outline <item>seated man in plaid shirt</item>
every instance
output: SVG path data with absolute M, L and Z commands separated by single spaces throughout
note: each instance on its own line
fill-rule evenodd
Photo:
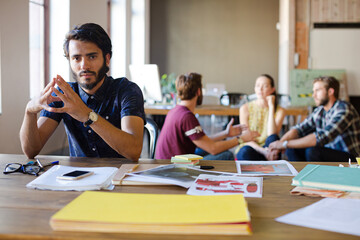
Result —
M 359 116 L 355 108 L 349 103 L 338 99 L 340 85 L 337 79 L 333 77 L 320 77 L 313 80 L 313 97 L 317 107 L 311 115 L 305 120 L 290 130 L 278 141 L 272 143 L 269 147 L 271 151 L 278 152 L 286 149 L 286 155 L 290 161 L 335 161 L 335 162 L 352 160 L 356 161 L 355 157 L 360 156 L 360 121 Z

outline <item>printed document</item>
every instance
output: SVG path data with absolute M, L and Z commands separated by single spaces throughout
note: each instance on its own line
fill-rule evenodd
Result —
M 238 173 L 242 175 L 253 176 L 271 175 L 274 176 L 296 176 L 298 173 L 296 169 L 287 161 L 283 160 L 279 160 L 277 161 L 236 161 L 235 160 Z
M 276 221 L 288 224 L 291 224 L 306 227 L 324 230 L 353 235 L 360 236 L 360 217 L 360 209 L 359 207 L 360 203 L 360 199 L 343 199 L 325 198 L 315 203 L 275 219 Z
M 253 197 L 262 198 L 262 187 L 263 177 L 250 177 L 228 176 L 217 176 L 205 174 L 200 174 L 190 187 L 186 194 L 191 195 L 217 195 L 238 194 L 242 194 L 246 197 Z

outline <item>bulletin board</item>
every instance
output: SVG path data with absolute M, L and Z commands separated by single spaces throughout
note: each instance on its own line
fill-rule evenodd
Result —
M 293 69 L 290 74 L 290 90 L 291 106 L 315 106 L 315 103 L 312 97 L 313 80 L 318 77 L 323 76 L 332 76 L 339 80 L 340 84 L 339 98 L 348 101 L 349 99 L 347 89 L 346 71 L 344 69 L 332 70 L 310 69 Z

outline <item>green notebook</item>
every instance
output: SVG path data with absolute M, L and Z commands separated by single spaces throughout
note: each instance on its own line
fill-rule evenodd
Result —
M 298 175 L 293 178 L 292 183 L 293 186 L 308 187 L 325 189 L 334 190 L 349 191 L 353 191 L 360 192 L 360 168 L 338 167 L 334 166 L 320 165 L 309 164 L 304 168 L 302 169 Z

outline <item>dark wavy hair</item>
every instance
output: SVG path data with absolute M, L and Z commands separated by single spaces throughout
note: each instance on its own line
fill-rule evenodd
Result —
M 110 39 L 108 35 L 105 31 L 100 25 L 93 23 L 86 23 L 84 24 L 75 26 L 75 27 L 66 34 L 65 41 L 63 45 L 64 54 L 67 59 L 69 59 L 69 44 L 70 40 L 77 40 L 85 42 L 91 42 L 97 45 L 102 51 L 104 59 L 105 61 L 105 56 L 110 53 L 110 59 L 112 55 L 112 44 Z M 106 73 L 109 70 L 107 69 Z

